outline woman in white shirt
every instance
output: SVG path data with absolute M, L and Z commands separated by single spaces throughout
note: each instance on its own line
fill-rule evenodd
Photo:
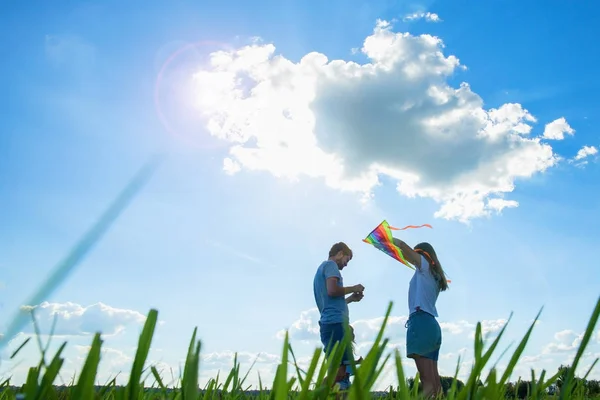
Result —
M 437 320 L 438 315 L 436 305 L 439 292 L 447 290 L 448 284 L 444 272 L 433 247 L 428 243 L 419 243 L 413 249 L 401 240 L 394 238 L 394 242 L 401 250 L 406 260 L 415 266 L 415 271 L 409 285 L 408 299 L 409 307 L 409 318 L 407 322 L 407 339 L 406 343 L 407 357 L 414 359 L 422 382 L 424 395 L 436 396 L 442 392 L 441 382 L 437 367 L 437 363 L 442 340 L 441 328 Z

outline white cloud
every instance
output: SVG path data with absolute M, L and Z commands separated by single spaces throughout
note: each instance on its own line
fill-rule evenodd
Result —
M 585 165 L 588 163 L 587 158 L 593 156 L 597 156 L 598 152 L 598 148 L 594 146 L 588 146 L 586 145 L 579 149 L 579 150 L 573 159 L 569 160 L 571 162 L 576 162 L 576 166 L 580 167 Z
M 562 330 L 564 331 L 557 332 L 554 336 L 556 341 L 552 342 L 545 346 L 543 350 L 543 354 L 549 354 L 571 352 L 575 352 L 581 343 L 584 334 L 578 334 L 572 330 Z
M 403 19 L 406 21 L 411 21 L 415 20 L 424 19 L 428 22 L 442 22 L 442 20 L 439 16 L 438 14 L 429 12 L 417 12 L 412 14 L 406 15 Z
M 443 332 L 455 335 L 461 335 L 468 333 L 467 337 L 471 338 L 471 339 L 475 337 L 476 323 L 472 323 L 465 320 L 454 322 L 439 322 Z M 506 324 L 508 320 L 504 319 L 497 319 L 493 320 L 481 320 L 481 328 L 483 339 L 489 339 L 495 337 Z
M 507 324 L 508 320 L 506 319 L 496 319 L 494 320 L 485 320 L 481 321 L 482 333 L 483 337 L 492 337 L 499 333 L 503 327 Z
M 583 146 L 578 152 L 576 156 L 575 155 L 575 160 L 581 160 L 589 156 L 594 155 L 598 153 L 598 149 L 594 146 Z
M 542 355 L 537 354 L 539 355 L 527 356 L 523 356 L 519 361 L 520 365 L 522 363 L 537 363 L 541 361 L 542 357 Z
M 564 134 L 574 135 L 575 132 L 573 128 L 571 128 L 564 117 L 561 117 L 545 125 L 545 129 L 543 135 L 544 138 L 554 140 L 561 140 L 565 138 Z
M 352 324 L 355 330 L 355 335 L 357 339 L 368 340 L 373 340 L 379 332 L 384 320 L 384 317 L 375 317 L 375 318 L 355 320 Z M 393 340 L 401 337 L 405 337 L 405 325 L 408 319 L 408 316 L 395 316 L 391 315 L 388 319 L 386 327 L 386 336 Z
M 308 53 L 296 63 L 276 54 L 273 44 L 254 44 L 231 51 L 212 52 L 209 64 L 194 75 L 197 105 L 211 135 L 233 143 L 223 167 L 228 174 L 244 170 L 267 171 L 277 177 L 296 179 L 302 175 L 322 179 L 331 188 L 355 192 L 369 198 L 379 182 L 379 175 L 387 175 L 398 182 L 397 189 L 403 196 L 431 198 L 441 205 L 435 216 L 464 222 L 519 205 L 516 201 L 503 198 L 515 188 L 515 179 L 526 179 L 557 164 L 561 158 L 554 153 L 552 147 L 531 133 L 536 120 L 521 104 L 504 104 L 495 109 L 484 109 L 482 99 L 464 82 L 458 88 L 450 87 L 446 80 L 463 67 L 456 56 L 443 54 L 444 43 L 435 36 L 393 32 L 388 22 L 378 21 L 373 33 L 365 39 L 361 51 L 370 61 L 364 64 L 341 60 L 328 60 L 326 55 L 315 52 Z M 558 137 L 559 132 L 573 132 L 562 118 L 548 124 L 545 137 Z
M 440 322 L 440 326 L 443 332 L 445 332 L 456 335 L 461 334 L 467 331 L 471 331 L 475 328 L 475 324 L 470 323 L 464 320 L 454 322 Z
M 221 352 L 215 352 L 204 355 L 201 356 L 201 364 L 207 365 L 207 368 L 213 368 L 216 366 L 219 368 L 229 368 L 233 367 L 233 363 L 236 353 L 232 351 L 223 351 Z M 267 353 L 253 353 L 242 351 L 237 353 L 237 362 L 243 365 L 255 363 L 258 364 L 278 364 L 281 360 L 279 355 Z
M 133 358 L 132 354 L 128 354 L 124 351 L 116 348 L 102 346 L 101 351 L 101 366 L 109 371 L 113 373 L 124 372 L 130 369 L 133 362 Z M 75 348 L 78 353 L 78 361 L 83 364 L 92 346 L 86 346 L 76 345 Z
M 44 302 L 35 307 L 28 306 L 22 307 L 24 311 L 34 308 L 35 317 L 42 334 L 50 334 L 54 318 L 56 318 L 54 336 L 67 336 L 92 335 L 99 331 L 104 336 L 110 336 L 115 335 L 123 331 L 128 324 L 140 325 L 145 322 L 146 316 L 136 311 L 132 310 L 115 308 L 102 303 L 97 303 L 86 307 L 72 302 L 58 303 Z M 29 323 L 25 328 L 25 332 L 30 333 L 34 332 L 33 323 Z
M 460 357 L 463 361 L 465 357 L 468 354 L 469 350 L 468 348 L 464 347 L 457 350 L 459 351 L 453 352 L 449 352 L 440 354 L 439 358 L 441 359 L 454 360 L 458 358 L 460 355 Z
M 289 339 L 292 340 L 298 340 L 304 342 L 320 341 L 319 328 L 318 322 L 320 317 L 317 307 L 301 312 L 299 319 L 293 322 L 287 330 Z M 276 332 L 276 337 L 279 339 L 284 339 L 286 329 Z

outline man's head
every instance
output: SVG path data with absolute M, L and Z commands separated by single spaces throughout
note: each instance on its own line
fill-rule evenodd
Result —
M 339 269 L 342 270 L 348 263 L 352 258 L 353 254 L 351 250 L 344 242 L 339 242 L 334 244 L 331 248 L 329 252 L 329 259 L 337 263 Z

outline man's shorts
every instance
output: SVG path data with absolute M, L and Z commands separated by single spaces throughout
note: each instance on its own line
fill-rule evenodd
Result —
M 320 329 L 320 335 L 321 341 L 324 347 L 324 352 L 328 358 L 336 342 L 340 342 L 339 347 L 344 336 L 344 325 L 340 323 L 323 324 L 319 323 Z M 346 350 L 343 355 L 341 363 L 342 365 L 346 365 L 350 364 L 351 350 L 351 346 L 347 345 Z
M 414 359 L 416 355 L 436 361 L 438 360 L 442 339 L 442 335 L 440 325 L 434 316 L 424 311 L 418 311 L 411 314 L 407 322 L 407 338 L 406 345 L 407 357 Z

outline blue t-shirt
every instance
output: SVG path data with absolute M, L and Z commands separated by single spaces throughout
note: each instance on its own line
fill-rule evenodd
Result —
M 343 287 L 343 279 L 337 264 L 334 261 L 328 260 L 322 263 L 318 268 L 315 275 L 313 284 L 314 296 L 317 307 L 320 313 L 320 321 L 322 324 L 341 323 L 348 319 L 348 309 L 344 295 L 337 297 L 328 296 L 326 280 L 331 277 L 336 277 L 338 286 Z

